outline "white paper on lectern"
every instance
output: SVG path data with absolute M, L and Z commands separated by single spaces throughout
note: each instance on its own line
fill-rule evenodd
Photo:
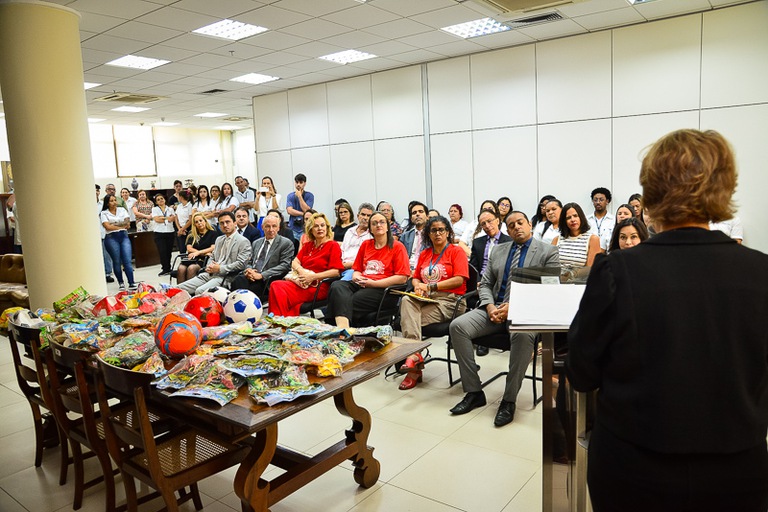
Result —
M 511 281 L 510 297 L 508 319 L 512 325 L 570 325 L 579 307 L 580 301 L 585 289 L 585 285 L 569 284 L 561 285 L 522 284 Z

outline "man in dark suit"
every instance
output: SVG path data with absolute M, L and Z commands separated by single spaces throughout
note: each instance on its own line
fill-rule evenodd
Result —
M 235 211 L 235 217 L 237 229 L 236 232 L 248 239 L 251 244 L 257 240 L 261 235 L 258 229 L 249 223 L 249 209 L 245 207 L 238 207 Z
M 526 215 L 518 211 L 509 212 L 506 220 L 508 230 L 514 242 L 502 244 L 495 249 L 489 259 L 486 270 L 478 287 L 479 303 L 477 308 L 456 318 L 450 325 L 451 342 L 455 351 L 459 366 L 463 389 L 466 393 L 465 398 L 450 411 L 455 415 L 465 414 L 486 403 L 472 349 L 472 338 L 505 331 L 509 305 L 510 279 L 513 268 L 538 267 L 548 267 L 559 268 L 559 254 L 556 247 L 533 239 L 531 225 Z M 503 398 L 494 420 L 494 426 L 504 426 L 514 419 L 516 397 L 520 388 L 533 353 L 535 333 L 510 333 L 509 368 Z
M 411 227 L 401 235 L 399 241 L 405 246 L 409 259 L 409 264 L 412 271 L 415 267 L 420 254 L 424 247 L 424 242 L 422 239 L 422 232 L 427 220 L 427 214 L 428 208 L 423 203 L 416 201 L 411 201 L 409 208 L 409 216 Z
M 473 241 L 470 256 L 470 263 L 478 272 L 478 277 L 481 278 L 487 266 L 487 263 L 494 248 L 499 244 L 512 241 L 512 238 L 500 231 L 500 224 L 501 220 L 493 210 L 483 210 L 478 216 L 478 223 L 486 234 L 477 238 Z M 487 346 L 478 345 L 476 348 L 476 354 L 481 357 L 488 354 L 489 350 Z
M 289 271 L 293 256 L 293 245 L 291 241 L 278 234 L 280 222 L 275 216 L 269 215 L 264 218 L 262 225 L 265 236 L 255 241 L 252 245 L 252 260 L 245 270 L 236 277 L 232 286 L 232 290 L 242 288 L 251 290 L 264 301 L 267 297 L 267 291 L 266 283 L 272 279 L 281 279 Z

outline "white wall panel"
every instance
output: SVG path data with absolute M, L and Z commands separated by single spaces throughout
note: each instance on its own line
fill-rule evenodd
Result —
M 376 186 L 377 195 L 375 203 L 384 199 L 393 205 L 398 220 L 407 217 L 407 204 L 414 199 L 424 201 L 426 196 L 426 184 L 424 180 L 425 165 L 424 160 L 424 144 L 423 137 L 411 137 L 407 138 L 380 140 L 375 141 L 375 152 Z
M 332 175 L 333 204 L 340 197 L 347 199 L 356 211 L 359 204 L 365 201 L 375 203 L 376 193 L 376 183 L 374 165 L 374 145 L 372 141 L 357 143 L 336 145 L 330 146 L 330 152 Z
M 768 101 L 768 29 L 768 1 L 761 1 L 745 5 L 704 13 L 703 24 L 702 87 L 702 107 L 733 105 Z
M 326 95 L 326 84 L 321 84 L 288 91 L 288 111 L 290 127 L 291 148 L 328 144 L 329 140 L 328 133 L 328 119 Z
M 544 123 L 610 117 L 611 111 L 611 31 L 600 32 L 537 43 L 537 89 L 538 123 Z
M 698 111 L 637 116 L 615 119 L 613 123 L 613 186 L 611 190 L 614 196 L 611 206 L 611 211 L 615 211 L 620 204 L 626 203 L 630 195 L 634 193 L 642 193 L 639 181 L 640 165 L 648 147 L 665 134 L 678 129 L 689 128 L 699 129 L 699 115 Z
M 271 177 L 278 194 L 282 195 L 280 207 L 284 212 L 285 208 L 285 200 L 288 194 L 292 191 L 294 186 L 293 177 L 295 174 L 292 167 L 291 150 L 257 154 L 257 162 L 259 181 L 265 176 Z
M 701 14 L 644 24 L 613 30 L 613 116 L 619 116 L 696 109 L 699 105 L 701 46 Z
M 470 56 L 472 125 L 473 129 L 477 129 L 534 124 L 536 120 L 536 93 L 535 44 L 478 54 Z
M 329 133 L 331 143 L 342 143 L 369 140 L 373 139 L 373 119 L 371 93 L 371 79 L 369 75 L 333 82 L 327 84 Z
M 286 149 L 290 148 L 291 142 L 290 138 L 288 114 L 288 101 L 286 91 L 253 98 L 253 116 L 257 150 L 260 152 Z
M 475 174 L 474 179 L 475 198 L 474 207 L 464 214 L 474 215 L 479 209 L 482 200 L 487 199 L 496 200 L 503 196 L 509 196 L 515 209 L 521 209 L 530 215 L 538 203 L 537 177 L 536 126 L 481 131 L 475 131 L 473 135 L 474 161 Z
M 423 115 L 421 69 L 420 65 L 373 74 L 371 78 L 373 109 L 374 137 L 378 139 L 419 135 L 423 134 Z
M 612 188 L 611 175 L 611 120 L 594 120 L 538 126 L 539 195 L 553 194 L 564 203 L 574 201 L 580 204 L 586 213 L 592 211 L 590 192 L 597 187 Z
M 328 146 L 317 147 L 291 150 L 291 156 L 293 167 L 293 174 L 302 173 L 306 175 L 307 179 L 306 189 L 314 194 L 315 198 L 314 209 L 323 213 L 333 212 L 334 199 L 333 195 L 330 162 L 330 152 Z M 291 176 L 291 185 L 286 194 L 294 190 Z M 329 219 L 333 216 L 329 215 Z
M 233 132 L 232 139 L 233 151 L 233 172 L 234 176 L 241 175 L 248 179 L 252 187 L 258 188 L 258 184 L 256 162 L 254 133 L 253 129 L 246 129 Z
M 430 128 L 431 133 L 437 133 L 466 130 L 471 128 L 470 84 L 469 73 L 469 56 L 430 63 L 427 65 L 428 73 L 428 89 Z
M 768 159 L 768 146 L 764 137 L 768 130 L 768 105 L 757 105 L 701 111 L 701 129 L 713 129 L 721 133 L 731 144 L 735 151 L 737 170 L 739 174 L 737 190 L 734 197 L 738 214 L 744 225 L 744 244 L 768 254 L 768 232 L 765 228 L 766 222 L 765 193 L 768 188 L 768 175 L 765 170 Z
M 433 202 L 431 206 L 437 209 L 446 217 L 450 205 L 457 202 L 463 206 L 471 202 L 473 196 L 472 147 L 472 132 L 467 132 L 446 134 L 431 136 L 432 192 Z

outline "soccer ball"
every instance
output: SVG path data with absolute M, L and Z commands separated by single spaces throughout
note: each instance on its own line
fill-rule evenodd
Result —
M 195 351 L 201 342 L 202 336 L 202 327 L 199 320 L 191 314 L 181 311 L 178 311 L 169 313 L 162 317 L 155 331 L 155 342 L 161 353 L 171 358 L 180 358 Z
M 255 323 L 262 317 L 262 305 L 258 296 L 249 290 L 245 289 L 238 289 L 229 294 L 224 305 L 224 313 L 228 322 L 233 323 L 248 321 Z
M 203 327 L 208 327 L 217 326 L 222 323 L 224 316 L 223 308 L 219 302 L 211 295 L 202 295 L 191 298 L 184 307 L 184 311 L 191 314 L 197 318 Z
M 229 293 L 230 295 L 230 290 L 223 287 L 217 287 L 213 287 L 204 292 L 202 295 L 209 295 L 213 297 L 223 306 L 227 300 Z

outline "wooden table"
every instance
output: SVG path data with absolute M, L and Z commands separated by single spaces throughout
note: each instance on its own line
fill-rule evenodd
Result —
M 241 387 L 239 397 L 222 408 L 204 400 L 172 398 L 164 391 L 152 390 L 152 401 L 187 418 L 207 424 L 234 440 L 243 440 L 255 433 L 255 442 L 250 452 L 238 469 L 234 482 L 234 491 L 240 499 L 244 510 L 263 511 L 344 461 L 350 459 L 355 467 L 354 480 L 363 487 L 370 488 L 379 478 L 380 464 L 373 456 L 373 447 L 366 445 L 372 424 L 370 412 L 355 403 L 352 392 L 354 386 L 373 378 L 385 368 L 430 345 L 429 342 L 395 338 L 391 344 L 376 352 L 365 352 L 357 356 L 355 361 L 346 366 L 341 377 L 333 378 L 310 377 L 311 382 L 320 382 L 325 388 L 322 393 L 269 407 L 257 404 L 249 397 L 245 386 Z M 352 419 L 352 425 L 340 440 L 312 458 L 278 445 L 278 422 L 314 405 L 332 396 L 339 413 Z M 270 464 L 287 471 L 269 482 L 261 476 Z

